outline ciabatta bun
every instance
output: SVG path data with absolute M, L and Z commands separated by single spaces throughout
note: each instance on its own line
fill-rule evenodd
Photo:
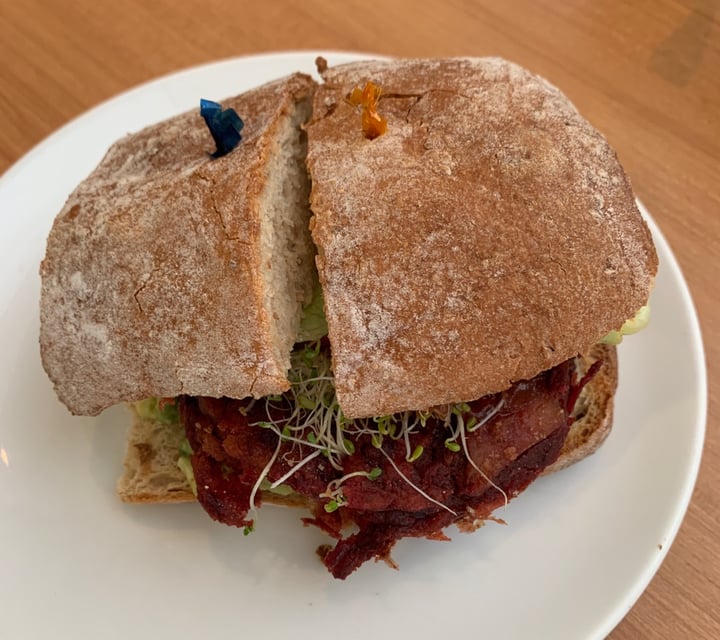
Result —
M 43 364 L 60 398 L 74 414 L 94 415 L 114 403 L 182 394 L 242 397 L 280 392 L 288 388 L 289 353 L 297 335 L 302 307 L 311 292 L 313 249 L 307 228 L 309 183 L 304 165 L 306 146 L 301 126 L 309 117 L 314 80 L 297 73 L 222 102 L 224 108 L 233 107 L 245 121 L 240 146 L 221 158 L 210 157 L 215 145 L 197 109 L 127 136 L 112 146 L 96 170 L 73 192 L 53 225 L 41 271 L 42 280 L 40 344 Z
M 611 147 L 559 90 L 534 74 L 502 59 L 477 59 L 368 61 L 328 68 L 315 95 L 312 121 L 307 125 L 313 238 L 318 248 L 317 264 L 324 293 L 338 399 L 347 417 L 393 414 L 399 411 L 473 399 L 497 392 L 588 350 L 610 330 L 618 328 L 647 302 L 658 263 L 649 231 L 636 206 L 630 184 Z M 348 94 L 370 81 L 382 88 L 377 112 L 387 119 L 387 132 L 371 140 L 362 133 L 359 108 L 348 102 Z

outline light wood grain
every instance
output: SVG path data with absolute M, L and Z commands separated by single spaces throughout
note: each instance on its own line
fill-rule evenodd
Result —
M 710 379 L 708 435 L 701 473 L 689 512 L 668 558 L 641 599 L 612 634 L 612 640 L 700 638 L 720 638 L 720 537 L 717 533 L 720 505 L 716 487 L 720 469 L 720 444 L 717 429 L 720 406 L 720 308 L 718 258 L 720 251 L 720 0 L 569 1 L 533 0 L 502 2 L 455 0 L 444 2 L 285 1 L 235 2 L 221 0 L 143 1 L 52 0 L 0 1 L 0 173 L 34 145 L 82 111 L 134 85 L 176 69 L 235 55 L 294 49 L 360 50 L 395 55 L 501 55 L 528 67 L 559 85 L 617 149 L 640 198 L 646 203 L 674 249 L 692 290 L 703 328 Z

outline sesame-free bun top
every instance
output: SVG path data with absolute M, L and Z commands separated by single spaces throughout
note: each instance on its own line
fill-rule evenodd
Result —
M 473 59 L 369 61 L 327 68 L 314 100 L 314 111 L 308 130 L 308 166 L 312 181 L 312 235 L 318 249 L 317 263 L 324 293 L 338 399 L 347 417 L 378 415 L 473 399 L 496 392 L 587 350 L 611 329 L 617 329 L 647 302 L 658 263 L 650 233 L 636 206 L 631 186 L 611 147 L 560 91 L 542 78 L 497 57 Z M 388 120 L 387 132 L 372 140 L 363 136 L 360 109 L 346 100 L 351 91 L 369 80 L 383 89 L 377 112 Z
M 113 145 L 94 172 L 74 190 L 53 224 L 42 266 L 40 347 L 43 363 L 60 399 L 76 414 L 92 415 L 117 402 L 181 394 L 241 397 L 279 392 L 288 388 L 289 353 L 297 331 L 303 299 L 310 286 L 313 253 L 307 225 L 309 216 L 304 134 L 300 128 L 310 115 L 310 97 L 315 84 L 309 76 L 295 74 L 222 102 L 224 108 L 232 107 L 245 121 L 240 144 L 225 157 L 211 158 L 216 146 L 197 109 L 125 137 Z

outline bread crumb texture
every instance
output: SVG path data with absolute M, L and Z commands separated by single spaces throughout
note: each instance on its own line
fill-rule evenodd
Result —
M 587 350 L 607 332 L 618 327 L 647 301 L 658 263 L 650 233 L 637 208 L 629 181 L 606 139 L 585 120 L 563 94 L 545 80 L 505 60 L 482 59 L 374 61 L 328 68 L 314 99 L 313 117 L 308 127 L 308 165 L 312 182 L 313 237 L 318 248 L 317 264 L 324 291 L 338 397 L 345 414 L 353 418 L 473 399 L 498 391 Z M 352 89 L 370 80 L 382 87 L 378 112 L 389 121 L 387 133 L 370 141 L 362 135 L 359 111 L 345 100 Z
M 168 424 L 141 418 L 133 407 L 129 406 L 133 419 L 131 428 L 128 434 L 127 450 L 124 462 L 124 472 L 117 484 L 117 493 L 124 502 L 147 502 L 151 503 L 164 502 L 188 502 L 196 500 L 187 480 L 177 463 L 180 445 L 185 436 L 184 429 L 180 424 Z

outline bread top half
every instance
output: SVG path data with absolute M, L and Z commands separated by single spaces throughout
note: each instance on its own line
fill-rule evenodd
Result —
M 278 129 L 298 101 L 308 98 L 316 83 L 308 76 L 296 74 L 223 102 L 223 107 L 233 107 L 245 121 L 240 145 L 226 156 L 213 159 L 214 142 L 197 109 L 125 137 L 112 146 L 96 170 L 73 191 L 54 223 L 40 271 L 42 276 L 40 345 L 43 363 L 59 397 L 74 414 L 94 415 L 116 402 L 182 394 L 242 397 L 280 392 L 288 387 L 287 372 L 273 350 L 270 319 L 263 303 L 264 284 L 260 276 L 260 225 L 258 205 Z
M 312 234 L 318 250 L 317 263 L 324 294 L 338 400 L 347 417 L 379 415 L 474 399 L 506 388 L 587 350 L 609 331 L 618 328 L 647 302 L 657 268 L 657 258 L 649 231 L 636 206 L 631 186 L 611 147 L 558 89 L 532 73 L 502 59 L 369 61 L 325 69 L 324 83 L 316 92 L 308 136 L 308 167 L 312 181 Z M 360 110 L 347 99 L 352 90 L 370 81 L 383 89 L 377 112 L 388 120 L 387 132 L 372 140 L 363 135 Z

